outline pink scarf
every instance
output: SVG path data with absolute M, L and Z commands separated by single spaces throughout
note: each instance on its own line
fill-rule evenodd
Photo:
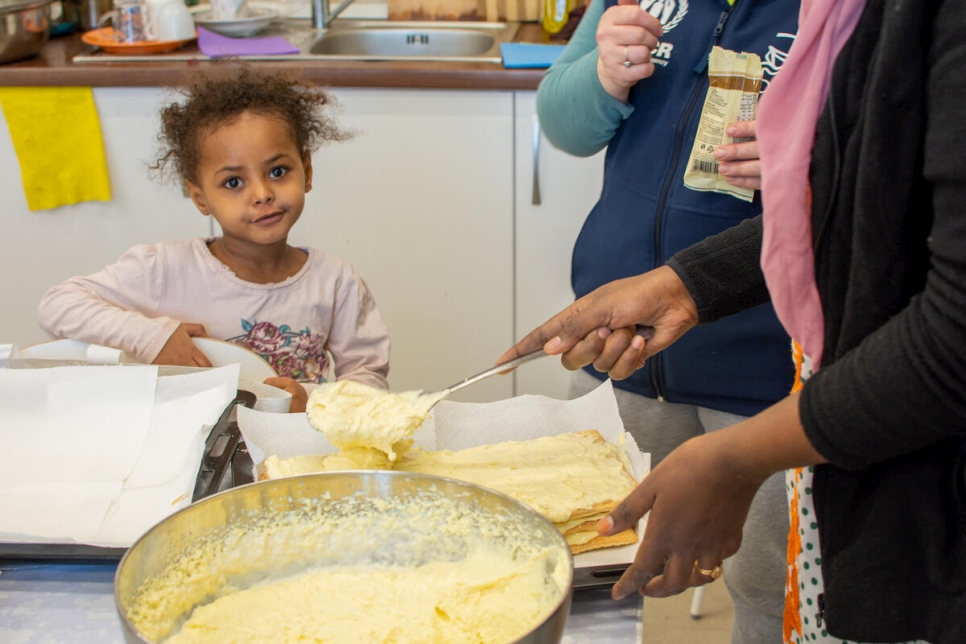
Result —
M 853 31 L 865 4 L 865 0 L 802 0 L 798 34 L 781 69 L 762 98 L 757 119 L 757 135 L 762 163 L 762 191 L 764 236 L 761 263 L 774 308 L 785 329 L 800 343 L 817 368 L 821 361 L 824 341 L 823 314 L 814 275 L 811 223 L 811 197 L 808 176 L 816 124 L 827 97 L 833 64 L 842 47 Z

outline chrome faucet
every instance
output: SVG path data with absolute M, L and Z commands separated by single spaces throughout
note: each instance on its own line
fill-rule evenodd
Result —
M 311 0 L 312 18 L 312 29 L 327 29 L 333 20 L 353 2 L 353 0 L 344 0 L 334 9 L 330 9 L 330 0 Z

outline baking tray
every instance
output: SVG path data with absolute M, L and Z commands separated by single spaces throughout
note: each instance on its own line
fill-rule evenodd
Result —
M 631 564 L 614 564 L 579 568 L 575 568 L 574 575 L 573 587 L 575 591 L 591 590 L 611 587 Z
M 235 397 L 227 406 L 209 434 L 196 480 L 192 502 L 228 488 L 252 482 L 254 478 L 254 466 L 240 433 L 236 419 L 236 407 L 242 405 L 253 408 L 257 399 L 254 393 L 239 389 Z M 58 560 L 75 562 L 88 561 L 119 561 L 126 551 L 127 547 L 104 547 L 86 544 L 1 542 L 0 547 L 0 559 Z

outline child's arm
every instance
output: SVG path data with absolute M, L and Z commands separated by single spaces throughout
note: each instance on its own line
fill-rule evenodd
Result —
M 72 278 L 48 290 L 43 297 L 37 311 L 38 323 L 54 338 L 67 338 L 117 348 L 137 357 L 141 362 L 150 363 L 155 360 L 181 322 L 168 317 L 157 317 L 157 310 L 162 297 L 163 273 L 156 246 L 137 246 L 125 253 L 116 263 L 88 276 Z
M 335 380 L 349 379 L 383 389 L 388 389 L 387 377 L 389 369 L 390 336 L 370 291 L 360 276 L 349 268 L 340 283 L 327 348 L 333 356 Z

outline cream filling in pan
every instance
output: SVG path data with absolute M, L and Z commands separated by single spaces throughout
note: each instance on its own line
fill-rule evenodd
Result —
M 478 551 L 461 562 L 435 562 L 416 568 L 351 567 L 310 572 L 297 577 L 230 594 L 196 609 L 179 633 L 167 640 L 166 644 L 277 643 L 316 642 L 355 644 L 362 642 L 398 643 L 421 642 L 454 642 L 507 643 L 520 638 L 546 617 L 547 609 L 560 594 L 548 581 L 546 562 L 538 556 L 523 566 L 498 553 Z
M 348 643 L 469 642 L 501 644 L 515 641 L 544 621 L 569 591 L 570 559 L 547 531 L 521 520 L 518 514 L 486 510 L 469 496 L 447 495 L 428 488 L 423 492 L 380 497 L 362 493 L 341 499 L 305 498 L 286 512 L 263 512 L 201 534 L 139 587 L 128 613 L 133 625 L 150 640 L 167 644 L 243 642 L 273 643 L 306 642 Z

